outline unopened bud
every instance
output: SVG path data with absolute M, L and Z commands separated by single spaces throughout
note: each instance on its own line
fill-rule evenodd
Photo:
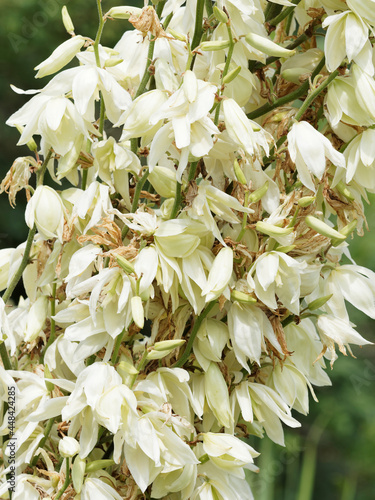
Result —
M 308 304 L 308 308 L 311 312 L 320 308 L 331 298 L 333 294 L 330 294 L 316 299 L 310 303 Z
M 221 40 L 217 41 L 206 41 L 201 43 L 200 48 L 203 51 L 216 51 L 228 48 L 230 45 L 230 41 L 228 40 Z
M 143 328 L 144 324 L 144 312 L 143 308 L 142 299 L 138 296 L 133 296 L 131 300 L 131 306 L 132 316 L 135 324 L 141 329 Z
M 106 17 L 110 17 L 114 19 L 129 19 L 130 16 L 135 15 L 140 15 L 142 11 L 143 10 L 137 7 L 127 6 L 116 6 L 118 7 L 113 7 L 107 12 Z
M 310 206 L 315 200 L 315 197 L 313 196 L 307 196 L 300 198 L 298 201 L 298 205 L 303 208 Z
M 67 436 L 65 436 L 59 441 L 58 450 L 59 448 L 59 453 L 62 457 L 67 458 L 72 457 L 78 454 L 80 450 L 80 444 L 75 438 Z
M 246 185 L 247 185 L 247 181 L 245 176 L 242 170 L 239 165 L 238 161 L 235 158 L 234 163 L 234 171 L 237 179 L 241 184 Z
M 86 464 L 86 460 L 79 457 L 79 454 L 75 459 L 73 465 L 71 475 L 74 488 L 78 495 L 80 493 L 82 488 L 84 479 Z
M 249 33 L 245 38 L 246 42 L 254 48 L 270 56 L 279 57 L 290 57 L 296 53 L 296 51 L 287 49 L 275 43 L 268 38 L 258 35 L 254 33 Z
M 185 35 L 178 32 L 171 28 L 168 29 L 168 30 L 171 35 L 176 39 L 180 41 L 185 42 L 187 41 L 187 39 Z
M 86 465 L 85 471 L 86 473 L 90 473 L 94 472 L 98 470 L 104 469 L 113 465 L 115 465 L 115 461 L 112 459 L 102 459 L 100 460 L 96 460 L 91 462 Z
M 238 290 L 232 290 L 231 293 L 231 299 L 232 301 L 236 301 L 242 303 L 256 303 L 257 301 L 255 298 L 246 293 L 242 292 Z
M 340 229 L 339 233 L 345 236 L 346 237 L 350 235 L 356 228 L 358 223 L 357 219 L 355 219 L 347 225 L 341 229 Z
M 346 197 L 349 201 L 354 201 L 355 198 L 354 197 L 349 188 L 345 185 L 343 181 L 340 181 L 336 186 L 336 187 L 340 194 L 341 194 Z
M 294 230 L 294 227 L 281 227 L 270 224 L 263 221 L 258 221 L 256 225 L 256 230 L 264 234 L 266 234 L 272 237 L 276 237 L 288 235 Z
M 249 199 L 249 203 L 255 203 L 259 201 L 266 193 L 268 191 L 269 185 L 269 181 L 266 181 L 265 184 L 250 194 Z
M 52 376 L 48 367 L 48 365 L 45 365 L 44 370 L 44 375 L 45 379 L 52 379 Z M 52 382 L 45 380 L 45 384 L 48 391 L 51 392 L 54 390 L 54 385 Z
M 228 17 L 224 11 L 216 6 L 214 6 L 213 9 L 213 13 L 216 19 L 220 22 L 226 24 L 228 23 Z
M 278 246 L 276 249 L 278 252 L 287 253 L 293 250 L 296 246 L 297 245 L 290 245 L 286 246 Z
M 227 84 L 234 80 L 239 74 L 241 71 L 241 66 L 238 66 L 238 67 L 228 73 L 223 79 L 223 84 Z
M 117 365 L 117 371 L 124 372 L 129 375 L 137 375 L 139 372 L 130 362 L 122 361 Z
M 307 226 L 314 230 L 318 233 L 322 235 L 332 239 L 340 242 L 344 241 L 346 237 L 328 225 L 324 222 L 310 215 L 305 217 L 305 222 Z
M 288 68 L 281 72 L 281 77 L 286 80 L 293 83 L 297 84 L 301 84 L 301 80 L 307 79 L 311 72 L 308 72 L 306 68 L 302 68 L 297 67 L 293 68 Z
M 175 340 L 169 340 L 157 342 L 153 345 L 151 349 L 148 353 L 147 357 L 149 360 L 160 359 L 168 355 L 175 349 L 182 346 L 186 341 L 182 339 L 177 339 Z
M 117 256 L 116 259 L 118 265 L 128 274 L 130 274 L 134 272 L 134 267 L 127 259 L 122 256 Z
M 62 8 L 62 18 L 64 26 L 67 32 L 72 35 L 74 34 L 74 26 L 71 18 L 69 14 L 66 6 L 64 5 Z
M 123 59 L 121 58 L 117 58 L 113 57 L 106 60 L 104 64 L 105 67 L 113 67 L 123 62 Z

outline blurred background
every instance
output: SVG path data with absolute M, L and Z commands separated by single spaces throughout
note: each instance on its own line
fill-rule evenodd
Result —
M 319 405 L 311 399 L 310 414 L 306 417 L 295 413 L 295 417 L 302 422 L 301 429 L 290 430 L 285 427 L 287 448 L 283 448 L 274 444 L 267 438 L 252 441 L 252 445 L 262 453 L 257 462 L 261 469 L 260 475 L 249 474 L 249 480 L 253 487 L 256 500 L 369 500 L 375 499 L 375 347 L 369 346 L 362 349 L 353 347 L 353 352 L 357 359 L 340 355 L 331 374 L 333 387 L 316 388 Z M 73 20 L 77 33 L 94 38 L 96 33 L 97 19 L 95 0 L 0 0 L 1 11 L 0 22 L 0 39 L 2 76 L 0 82 L 0 177 L 3 178 L 16 157 L 29 155 L 28 148 L 16 146 L 19 136 L 17 130 L 5 125 L 5 120 L 28 100 L 29 96 L 18 95 L 10 89 L 10 83 L 23 89 L 39 88 L 45 85 L 48 78 L 35 81 L 33 68 L 47 57 L 67 36 L 61 20 L 61 8 L 65 3 Z M 27 229 L 23 218 L 25 198 L 21 192 L 17 198 L 17 208 L 11 209 L 6 194 L 0 195 L 0 248 L 15 247 L 27 238 Z M 357 263 L 375 271 L 375 195 L 366 210 L 370 231 L 362 239 L 356 236 L 351 246 L 352 256 Z M 351 320 L 357 325 L 359 333 L 369 340 L 375 342 L 375 322 L 352 308 L 350 312 Z M 104 45 L 113 46 L 130 25 L 125 21 L 107 22 L 102 39 Z M 119 1 L 103 0 L 104 11 L 115 5 L 122 5 Z M 136 0 L 125 3 L 129 5 L 141 5 Z

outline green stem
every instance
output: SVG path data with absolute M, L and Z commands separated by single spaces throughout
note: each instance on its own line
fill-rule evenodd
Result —
M 43 449 L 51 430 L 54 423 L 55 418 L 54 417 L 49 419 L 46 427 L 44 431 L 44 436 L 40 442 L 39 444 L 39 448 Z M 33 467 L 35 466 L 38 460 L 39 454 L 33 457 L 33 459 L 30 464 L 32 468 Z
M 272 103 L 267 103 L 255 110 L 247 114 L 247 117 L 251 119 L 255 119 L 268 113 L 277 107 L 282 106 L 297 99 L 301 97 L 305 94 L 309 87 L 309 81 L 307 80 L 298 88 L 294 91 L 289 94 L 278 99 Z M 311 79 L 313 80 L 317 74 L 321 71 L 324 66 L 325 62 L 324 56 L 312 74 Z
M 280 5 L 270 2 L 268 2 L 265 11 L 265 22 L 269 22 L 269 20 L 273 18 L 279 14 L 283 7 L 284 6 Z
M 196 336 L 201 325 L 203 321 L 207 316 L 216 304 L 216 301 L 211 301 L 207 306 L 202 312 L 199 317 L 195 320 L 194 325 L 187 344 L 185 349 L 182 355 L 173 366 L 175 367 L 179 367 L 183 366 L 188 359 L 190 355 L 193 345 Z
M 59 500 L 69 485 L 71 481 L 70 476 L 70 468 L 69 457 L 67 457 L 66 460 L 66 474 L 65 481 L 62 487 L 58 493 L 54 498 L 54 500 Z
M 131 209 L 131 213 L 134 213 L 137 209 L 140 196 L 142 189 L 149 175 L 149 171 L 150 170 L 146 169 L 142 177 L 138 182 L 135 191 Z M 126 236 L 129 230 L 129 226 L 124 226 L 124 227 L 122 231 L 122 238 L 123 240 Z
M 45 362 L 44 361 L 44 357 L 45 353 L 51 344 L 54 342 L 56 334 L 56 328 L 55 321 L 53 318 L 54 314 L 55 316 L 56 308 L 56 290 L 57 286 L 54 282 L 52 286 L 51 308 L 51 315 L 50 313 L 51 318 L 50 321 L 51 325 L 51 329 L 50 336 L 47 343 L 41 356 L 41 363 Z
M 106 20 L 103 17 L 102 7 L 101 4 L 101 0 L 97 0 L 97 5 L 99 21 L 99 25 L 96 36 L 94 44 L 94 49 L 96 64 L 100 69 L 101 65 L 100 62 L 99 49 L 99 45 L 103 30 L 104 26 Z
M 227 56 L 225 66 L 222 74 L 221 83 L 223 87 L 223 81 L 228 72 L 234 48 L 235 43 L 234 42 L 232 32 L 230 25 L 230 21 L 229 20 L 226 26 L 227 27 L 227 31 L 230 43 Z M 219 117 L 221 105 L 221 101 L 220 100 L 216 108 L 214 121 L 215 125 L 217 125 L 219 121 Z
M 146 67 L 142 79 L 135 96 L 135 99 L 145 92 L 145 90 L 149 80 L 151 76 L 150 67 L 151 62 L 153 58 L 154 47 L 155 43 L 155 39 L 151 39 L 149 43 L 149 47 L 147 56 Z
M 124 328 L 121 333 L 117 336 L 115 344 L 113 353 L 111 358 L 111 362 L 114 366 L 116 364 L 118 359 L 118 355 L 123 337 L 125 332 L 125 328 Z
M 335 70 L 334 72 L 330 74 L 328 78 L 325 79 L 323 83 L 309 94 L 295 116 L 295 120 L 299 121 L 310 105 L 323 90 L 339 75 L 339 71 Z
M 136 368 L 138 371 L 140 373 L 145 366 L 147 362 L 147 359 L 148 351 L 146 348 Z M 138 374 L 134 374 L 130 382 L 129 387 L 132 388 L 137 378 Z
M 86 168 L 84 169 L 82 169 L 81 189 L 84 190 L 85 190 L 87 185 L 88 169 Z
M 105 105 L 103 96 L 101 92 L 100 93 L 100 110 L 99 127 L 98 131 L 99 131 L 100 136 L 98 140 L 100 140 L 99 141 L 103 139 L 104 124 L 105 118 Z
M 211 0 L 205 0 L 205 3 L 207 15 L 208 19 L 213 13 L 213 9 L 212 2 Z
M 170 219 L 175 219 L 180 208 L 181 201 L 182 199 L 181 192 L 182 184 L 178 182 L 177 181 L 176 189 L 175 198 L 173 206 L 171 213 Z
M 241 230 L 236 240 L 238 242 L 240 242 L 246 230 L 247 216 L 248 215 L 247 212 L 244 212 L 243 214 L 243 218 L 242 223 Z M 244 207 L 247 208 L 248 206 L 249 197 L 249 193 L 248 190 L 245 194 Z
M 198 162 L 191 162 L 188 176 L 188 180 L 189 182 L 193 180 L 194 180 L 196 173 Z
M 273 26 L 275 26 L 278 24 L 286 17 L 296 8 L 294 7 L 287 7 L 286 9 L 281 12 L 275 17 L 269 21 L 269 24 Z M 292 0 L 292 4 L 293 2 L 296 6 L 297 5 L 299 4 L 301 0 Z
M 204 10 L 205 0 L 197 0 L 196 11 L 196 15 L 195 26 L 194 35 L 192 40 L 191 49 L 193 50 L 199 45 L 203 32 L 203 16 Z
M 40 168 L 37 172 L 37 187 L 43 185 L 44 177 L 47 167 L 52 155 L 52 149 L 50 149 L 47 154 L 47 155 L 42 164 Z
M 27 266 L 29 262 L 30 253 L 33 241 L 36 231 L 36 225 L 31 229 L 30 228 L 28 235 L 25 249 L 21 263 L 18 269 L 13 277 L 11 282 L 2 297 L 5 304 L 8 301 L 12 294 L 21 277 L 23 272 Z
M 13 368 L 12 367 L 8 353 L 4 342 L 3 340 L 0 344 L 0 353 L 3 364 L 5 370 L 10 370 Z

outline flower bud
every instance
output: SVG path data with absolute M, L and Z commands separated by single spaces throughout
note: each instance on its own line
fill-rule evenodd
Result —
M 64 5 L 62 8 L 62 18 L 64 26 L 67 32 L 72 35 L 74 34 L 74 26 L 71 18 L 69 14 L 66 6 Z
M 203 51 L 216 51 L 228 48 L 230 45 L 230 41 L 228 40 L 220 40 L 216 41 L 206 41 L 201 43 L 199 48 Z
M 340 229 L 339 233 L 345 236 L 346 237 L 348 236 L 356 229 L 358 221 L 355 219 L 347 225 L 341 229 Z
M 268 38 L 258 35 L 254 33 L 249 33 L 245 38 L 246 42 L 254 48 L 270 56 L 279 57 L 289 57 L 293 56 L 296 52 L 295 50 L 290 50 L 280 46 L 272 41 Z
M 111 466 L 115 464 L 115 461 L 112 459 L 100 459 L 102 460 L 97 460 L 90 462 L 86 465 L 85 471 L 86 473 L 90 473 L 94 472 L 98 470 L 104 469 Z
M 256 225 L 256 230 L 264 234 L 268 235 L 272 237 L 277 237 L 281 236 L 288 235 L 295 229 L 292 227 L 281 227 L 273 225 L 263 221 L 258 221 Z
M 178 40 L 184 42 L 188 41 L 187 40 L 186 36 L 178 32 L 171 28 L 168 29 L 168 30 L 173 37 Z
M 141 8 L 130 6 L 115 6 L 117 7 L 113 7 L 107 12 L 106 17 L 110 17 L 114 19 L 129 19 L 130 16 L 135 15 L 140 15 L 142 10 Z
M 165 198 L 172 198 L 175 196 L 177 180 L 176 182 L 176 173 L 169 168 L 157 165 L 150 173 L 148 179 L 151 184 L 159 195 Z
M 331 298 L 333 294 L 330 294 L 316 299 L 310 303 L 308 304 L 308 308 L 311 312 L 320 308 Z
M 245 176 L 242 170 L 239 165 L 238 161 L 236 160 L 234 160 L 234 172 L 238 181 L 242 184 L 245 185 L 247 185 L 247 181 Z
M 324 222 L 310 215 L 305 217 L 305 222 L 307 226 L 313 229 L 318 233 L 329 238 L 336 240 L 341 242 L 344 241 L 346 237 L 328 225 Z
M 116 257 L 116 260 L 119 266 L 128 274 L 134 273 L 134 268 L 133 264 L 128 261 L 127 259 L 120 255 Z
M 59 441 L 59 445 L 58 446 L 60 455 L 65 458 L 72 457 L 79 453 L 80 449 L 80 445 L 76 439 L 71 437 L 65 436 L 64 437 L 64 438 Z
M 61 199 L 57 192 L 48 186 L 38 186 L 26 207 L 25 216 L 26 223 L 31 230 L 35 224 L 43 239 L 58 238 L 61 243 L 64 224 L 64 207 Z
M 336 187 L 340 194 L 341 194 L 346 197 L 349 201 L 354 201 L 355 198 L 354 197 L 349 188 L 345 185 L 343 181 L 339 181 Z
M 81 491 L 84 479 L 86 464 L 86 460 L 81 458 L 77 456 L 74 461 L 71 474 L 72 476 L 72 480 L 75 491 L 76 491 L 78 495 Z
M 175 339 L 173 340 L 169 340 L 157 342 L 152 346 L 147 356 L 148 360 L 160 359 L 168 355 L 175 349 L 181 346 L 186 342 L 182 339 Z
M 266 181 L 265 184 L 250 194 L 249 199 L 249 203 L 255 203 L 259 201 L 266 193 L 268 191 L 269 185 L 269 181 Z
M 116 57 L 118 58 L 113 57 L 106 60 L 104 64 L 105 67 L 112 67 L 116 66 L 124 61 L 123 60 L 123 59 Z
M 217 364 L 212 362 L 211 362 L 205 374 L 205 393 L 208 405 L 221 425 L 225 427 L 229 427 L 233 421 L 233 417 L 230 405 L 229 398 L 228 388 L 223 376 Z
M 228 73 L 227 74 L 223 79 L 223 84 L 227 84 L 231 82 L 238 76 L 241 71 L 241 66 L 236 66 L 238 67 Z
M 303 208 L 310 206 L 315 200 L 315 197 L 313 196 L 307 196 L 300 198 L 298 201 L 298 205 Z
M 45 379 L 53 379 L 49 369 L 47 363 L 44 367 L 44 375 Z M 48 391 L 51 392 L 53 391 L 55 386 L 54 385 L 53 383 L 46 380 L 45 380 L 45 384 Z
M 140 329 L 142 329 L 144 325 L 144 312 L 143 308 L 142 299 L 138 296 L 134 296 L 131 300 L 131 309 L 134 322 Z
M 216 6 L 214 6 L 213 9 L 213 13 L 216 19 L 220 22 L 226 24 L 228 23 L 228 17 L 226 13 L 221 9 Z
M 231 299 L 232 301 L 236 301 L 242 303 L 256 303 L 257 299 L 246 293 L 242 292 L 238 290 L 232 290 L 231 293 Z

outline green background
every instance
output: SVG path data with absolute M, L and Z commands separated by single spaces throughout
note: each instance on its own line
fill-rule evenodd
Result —
M 357 360 L 340 355 L 331 374 L 333 387 L 316 388 L 319 405 L 310 398 L 310 413 L 307 418 L 294 413 L 302 424 L 302 429 L 286 430 L 287 449 L 275 445 L 266 438 L 261 441 L 253 441 L 254 447 L 263 453 L 257 461 L 261 468 L 260 475 L 249 474 L 249 479 L 253 485 L 256 500 L 336 500 L 372 500 L 375 496 L 375 349 L 372 345 L 362 349 L 353 348 Z M 0 174 L 2 179 L 16 157 L 29 155 L 28 148 L 15 146 L 20 134 L 15 129 L 5 126 L 6 119 L 30 98 L 16 94 L 8 87 L 11 83 L 23 89 L 41 88 L 49 78 L 35 81 L 33 67 L 49 56 L 53 49 L 67 38 L 60 15 L 62 5 L 66 4 L 75 25 L 77 33 L 94 38 L 97 24 L 97 14 L 94 0 L 24 0 L 0 1 L 0 43 L 2 76 L 0 82 Z M 23 193 L 18 196 L 16 210 L 9 207 L 7 196 L 0 195 L 0 248 L 15 246 L 26 239 L 27 230 L 23 217 L 25 200 Z M 351 247 L 352 257 L 359 263 L 375 271 L 375 197 L 372 197 L 372 206 L 367 207 L 367 214 L 370 230 L 363 238 L 355 237 Z M 374 321 L 351 308 L 351 318 L 364 338 L 375 342 Z M 128 26 L 127 21 L 107 22 L 102 39 L 104 45 L 113 46 Z M 103 0 L 103 11 L 122 3 Z M 137 5 L 136 1 L 126 5 Z

